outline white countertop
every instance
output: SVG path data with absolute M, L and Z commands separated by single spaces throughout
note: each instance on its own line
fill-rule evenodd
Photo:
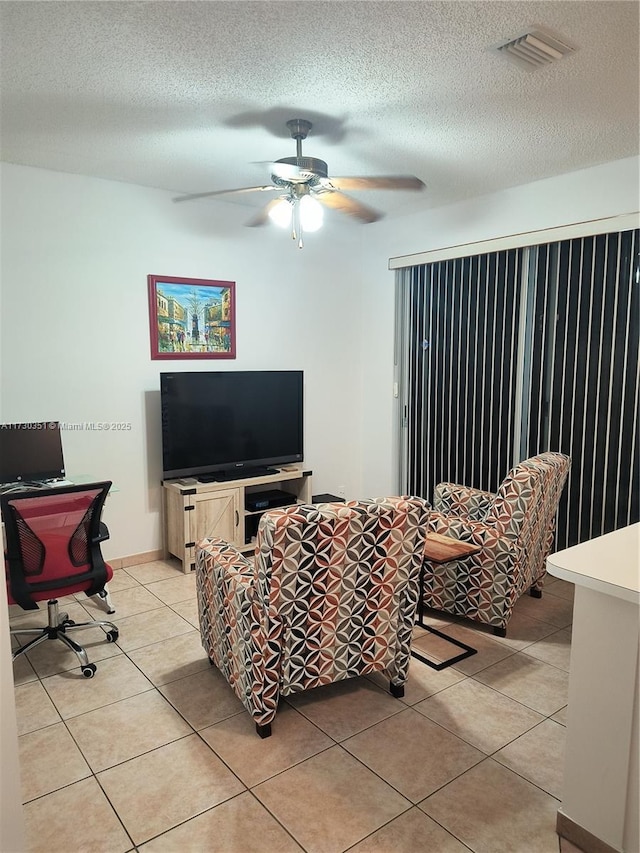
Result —
M 552 554 L 547 559 L 547 571 L 555 577 L 628 601 L 640 604 L 640 522 Z

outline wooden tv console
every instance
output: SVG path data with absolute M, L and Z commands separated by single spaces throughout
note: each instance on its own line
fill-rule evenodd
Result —
M 232 544 L 240 551 L 251 552 L 255 546 L 255 531 L 259 518 L 265 510 L 250 511 L 246 509 L 247 496 L 253 493 L 271 489 L 281 490 L 295 497 L 295 503 L 308 504 L 312 502 L 311 485 L 311 472 L 296 465 L 278 467 L 276 474 L 221 482 L 203 483 L 197 482 L 185 484 L 179 480 L 163 481 L 164 507 L 165 550 L 179 559 L 185 573 L 195 570 L 195 545 L 201 538 L 218 537 Z

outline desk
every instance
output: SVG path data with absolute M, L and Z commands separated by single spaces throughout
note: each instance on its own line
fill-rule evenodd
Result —
M 78 485 L 85 485 L 104 481 L 99 478 L 84 474 L 79 474 L 75 475 L 69 475 L 68 479 L 49 482 L 26 482 L 0 483 L 0 494 L 13 493 L 17 493 L 25 491 L 33 491 L 54 488 L 63 488 Z M 120 490 L 112 484 L 108 494 L 112 494 Z
M 424 581 L 427 563 L 433 563 L 440 564 L 462 559 L 480 550 L 480 546 L 471 543 L 460 541 L 444 535 L 432 532 L 427 534 L 423 553 L 424 557 L 421 567 L 419 585 L 418 617 L 415 624 L 433 634 L 463 650 L 460 654 L 437 663 L 416 651 L 412 649 L 411 656 L 439 671 L 477 653 L 477 650 L 441 632 L 424 622 Z
M 639 724 L 638 720 L 639 684 L 640 524 L 635 524 L 550 555 L 546 561 L 549 574 L 575 584 L 563 796 L 557 819 L 557 832 L 588 853 L 611 851 L 635 853 L 639 850 Z

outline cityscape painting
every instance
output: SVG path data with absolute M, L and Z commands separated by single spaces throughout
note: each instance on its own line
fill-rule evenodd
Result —
M 148 288 L 150 323 L 151 359 L 232 359 L 236 357 L 235 329 L 235 282 L 148 275 Z

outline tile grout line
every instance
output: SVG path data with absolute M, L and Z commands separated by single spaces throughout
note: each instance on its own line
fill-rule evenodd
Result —
M 141 691 L 132 695 L 132 697 L 125 697 L 122 699 L 116 700 L 113 702 L 109 702 L 105 705 L 100 707 L 108 707 L 119 702 L 135 696 L 142 695 L 150 692 L 154 690 L 164 699 L 178 715 L 188 725 L 191 730 L 191 732 L 168 742 L 169 743 L 174 743 L 180 740 L 195 734 L 199 737 L 200 741 L 206 744 L 213 753 L 223 764 L 229 771 L 238 780 L 245 790 L 222 801 L 211 807 L 213 809 L 225 802 L 228 802 L 240 796 L 241 793 L 249 793 L 267 812 L 286 833 L 290 837 L 303 849 L 302 845 L 287 829 L 280 821 L 256 796 L 252 788 L 248 787 L 234 772 L 224 760 L 215 750 L 212 746 L 205 741 L 200 732 L 190 723 L 173 703 L 160 691 L 159 686 L 153 683 L 149 678 L 131 658 L 128 652 L 120 647 L 120 653 L 149 681 L 150 687 L 146 690 Z M 374 727 L 384 720 L 391 719 L 404 711 L 409 709 L 416 710 L 413 705 L 401 700 L 399 703 L 400 707 L 393 713 L 376 722 L 353 734 L 348 736 L 341 741 L 335 740 L 329 733 L 324 731 L 321 726 L 317 725 L 313 720 L 309 718 L 300 710 L 290 705 L 290 707 L 310 723 L 324 735 L 330 738 L 333 743 L 315 754 L 300 761 L 269 777 L 261 782 L 252 787 L 254 787 L 280 775 L 293 767 L 297 766 L 336 746 L 341 747 L 342 751 L 363 766 L 367 771 L 372 773 L 384 783 L 395 791 L 409 803 L 409 807 L 399 814 L 404 814 L 413 808 L 419 808 L 418 803 L 414 803 L 400 791 L 394 787 L 391 783 L 369 767 L 356 756 L 351 753 L 344 747 L 343 742 L 354 736 L 370 729 Z M 90 775 L 83 778 L 87 779 L 92 777 L 96 779 L 100 788 L 123 828 L 126 835 L 132 845 L 132 850 L 138 850 L 122 821 L 106 792 L 100 783 L 96 772 L 94 772 L 86 758 L 80 746 L 75 739 L 67 724 L 67 719 L 62 718 L 62 715 L 58 707 L 53 699 L 46 690 L 44 683 L 45 680 L 61 673 L 53 673 L 52 675 L 42 677 L 36 672 L 30 661 L 28 661 L 29 665 L 34 671 L 35 678 L 23 684 L 27 684 L 39 682 L 45 690 L 54 708 L 61 718 L 61 720 L 33 730 L 34 731 L 39 731 L 57 724 L 59 722 L 63 722 L 67 731 L 90 771 Z M 543 715 L 543 719 L 511 740 L 492 753 L 488 754 L 482 750 L 467 741 L 458 734 L 450 731 L 447 727 L 438 722 L 427 717 L 431 722 L 457 737 L 464 742 L 476 749 L 483 754 L 483 758 L 479 759 L 480 760 L 471 766 L 475 767 L 482 763 L 488 759 L 494 761 L 499 764 L 493 756 L 501 749 L 513 742 L 523 735 L 531 731 L 541 724 L 546 720 L 550 720 L 558 725 L 564 725 L 556 720 L 551 720 L 552 714 L 556 714 L 565 707 L 564 705 L 551 714 Z M 195 630 L 199 629 L 193 625 L 178 612 L 174 610 L 172 604 L 179 604 L 184 602 L 174 602 L 170 604 L 162 602 L 159 598 L 160 606 L 149 611 L 141 611 L 141 613 L 150 612 L 161 609 L 161 607 L 167 607 L 179 616 L 184 619 L 185 623 Z M 462 678 L 457 683 L 461 683 L 470 678 L 479 684 L 483 683 L 473 677 L 477 674 L 484 671 L 494 664 L 490 664 L 488 667 L 484 667 L 475 673 L 470 675 L 453 668 Z M 525 781 L 537 788 L 547 795 L 552 797 L 557 800 L 557 798 L 530 780 L 520 774 L 517 770 L 501 765 L 511 772 L 513 772 Z M 168 833 L 173 829 L 186 823 L 190 820 L 209 811 L 211 809 L 204 809 L 204 810 L 180 823 L 161 833 L 153 838 L 157 838 Z M 439 790 L 452 782 L 456 779 L 463 775 L 471 768 L 467 768 L 466 770 L 458 774 L 448 781 L 431 792 L 426 799 L 434 794 Z M 492 686 L 493 685 L 483 685 L 483 686 L 495 691 L 497 693 L 508 698 L 512 701 L 516 702 L 524 707 L 529 709 L 529 706 L 503 693 Z M 527 646 L 522 649 L 511 649 L 511 652 L 501 660 L 505 660 L 511 657 L 515 654 L 525 653 L 524 650 L 529 646 Z M 555 667 L 555 665 L 529 655 L 528 657 L 530 657 L 539 662 L 552 666 L 562 672 L 567 672 L 559 667 Z M 214 726 L 227 720 L 237 715 L 236 714 L 231 714 L 211 724 Z M 373 835 L 383 827 L 379 827 L 355 843 L 356 845 L 365 839 Z M 444 687 L 429 694 L 425 699 L 436 695 L 444 690 L 448 689 L 448 687 Z M 69 718 L 69 720 L 75 719 L 85 714 L 97 709 L 92 709 L 89 711 L 83 712 L 83 714 L 77 714 Z M 76 780 L 77 781 L 54 790 L 61 790 L 84 780 Z M 454 838 L 457 838 L 446 827 L 442 826 L 442 829 L 449 835 Z M 141 754 L 142 755 L 147 754 L 168 744 L 164 744 L 159 747 L 156 747 Z M 557 626 L 551 626 L 555 629 L 552 634 L 565 629 Z M 133 759 L 125 759 L 124 761 L 112 766 L 119 766 Z M 369 679 L 374 686 L 381 690 L 382 690 L 379 685 Z M 468 849 L 471 849 L 459 839 L 456 839 Z M 184 679 L 180 678 L 168 683 L 174 683 Z M 176 635 L 177 636 L 185 636 L 183 635 L 191 632 L 185 630 L 184 634 Z M 140 648 L 146 648 L 155 643 L 149 643 L 147 646 L 139 647 Z M 39 797 L 27 802 L 34 802 L 41 798 Z M 396 817 L 386 823 L 390 823 L 400 815 L 395 816 Z M 535 709 L 530 709 L 539 714 L 541 713 Z M 138 651 L 138 649 L 131 649 L 130 652 Z M 239 713 L 246 713 L 243 708 Z M 144 588 L 147 587 L 143 584 L 138 584 Z M 69 672 L 72 670 L 64 670 L 62 672 Z M 153 839 L 147 839 L 144 844 Z M 191 599 L 183 599 L 183 601 L 188 601 Z M 355 845 L 351 845 L 351 847 L 345 849 L 350 849 Z M 159 640 L 158 643 L 165 641 L 163 640 Z M 185 676 L 182 678 L 187 678 L 191 676 Z M 417 704 L 423 700 L 418 700 Z M 89 613 L 90 618 L 93 614 Z M 136 758 L 140 756 L 135 756 L 132 758 Z M 81 606 L 80 602 L 76 602 Z M 286 701 L 286 697 L 282 698 Z M 28 734 L 31 732 L 27 732 L 24 734 Z M 133 615 L 140 615 L 138 614 L 130 614 Z M 109 661 L 109 658 L 104 659 Z M 552 623 L 545 623 L 550 625 Z M 45 794 L 41 796 L 48 796 Z M 117 657 L 118 655 L 112 656 Z M 386 826 L 387 824 L 382 825 Z

